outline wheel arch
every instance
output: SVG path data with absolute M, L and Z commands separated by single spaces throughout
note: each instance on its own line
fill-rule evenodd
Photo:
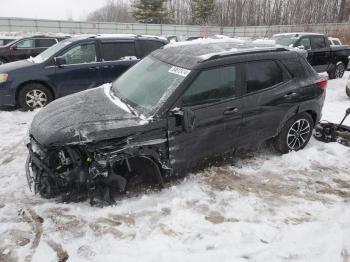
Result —
M 16 88 L 16 92 L 15 96 L 16 102 L 18 105 L 19 94 L 22 89 L 26 86 L 30 84 L 36 84 L 34 83 L 40 84 L 44 86 L 49 89 L 54 99 L 56 98 L 56 94 L 53 87 L 45 81 L 41 80 L 29 80 L 22 83 Z

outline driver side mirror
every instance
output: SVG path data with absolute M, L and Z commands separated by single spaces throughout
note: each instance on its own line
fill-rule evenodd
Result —
M 60 57 L 56 57 L 54 58 L 55 66 L 56 64 L 59 68 L 60 67 L 65 64 L 67 63 L 65 58 L 62 56 L 58 56 Z
M 186 109 L 175 108 L 169 112 L 171 112 L 171 115 L 175 116 L 175 117 L 179 123 L 181 123 L 182 126 L 184 131 L 186 132 L 190 132 L 194 129 L 195 125 L 196 118 L 195 114 L 192 110 L 185 108 Z
M 19 48 L 15 45 L 13 46 L 11 46 L 10 49 L 13 50 L 17 50 Z
M 302 50 L 306 50 L 305 46 L 301 45 L 299 46 L 297 46 L 297 48 Z

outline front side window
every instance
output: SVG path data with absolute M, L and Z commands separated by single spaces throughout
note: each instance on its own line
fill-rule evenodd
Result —
M 166 101 L 173 92 L 181 83 L 190 72 L 190 70 L 173 66 L 156 59 L 148 56 L 132 67 L 115 81 L 112 86 L 112 94 L 129 103 L 135 108 L 146 114 L 150 114 Z
M 204 104 L 217 102 L 223 100 L 234 97 L 236 95 L 237 85 L 237 80 L 236 65 L 219 68 L 211 69 L 203 71 L 199 75 L 185 92 L 183 96 L 183 106 L 192 106 Z
M 313 36 L 311 39 L 311 45 L 312 49 L 319 49 L 326 48 L 326 45 L 325 38 L 321 36 Z
M 39 48 L 47 48 L 57 43 L 55 39 L 49 38 L 43 38 L 39 39 L 36 39 L 36 47 Z
M 23 40 L 16 44 L 15 46 L 18 48 L 23 48 L 21 49 L 28 48 L 33 48 L 35 47 L 35 43 L 34 39 L 25 39 L 27 40 Z
M 92 44 L 83 44 L 75 46 L 74 47 L 70 49 L 62 55 L 65 59 L 66 60 L 66 64 L 75 64 L 90 63 L 95 62 L 97 61 L 95 45 L 95 44 L 90 43 Z
M 135 47 L 133 42 L 118 42 L 112 43 L 114 42 L 110 43 L 102 43 L 101 46 L 102 52 L 102 56 L 104 61 L 112 61 L 119 60 L 124 57 L 136 56 L 135 51 Z
M 305 50 L 307 50 L 311 49 L 311 45 L 310 40 L 308 37 L 305 37 L 301 39 L 298 45 L 299 46 L 304 46 Z
M 277 63 L 273 61 L 260 61 L 256 62 L 246 63 L 246 79 L 247 93 L 251 93 L 259 91 L 276 85 L 283 82 L 283 73 L 281 69 Z

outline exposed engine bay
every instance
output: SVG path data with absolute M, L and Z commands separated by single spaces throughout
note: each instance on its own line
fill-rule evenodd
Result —
M 336 124 L 325 121 L 318 123 L 315 127 L 314 137 L 318 140 L 326 143 L 333 142 L 337 142 L 345 146 L 346 146 L 350 147 L 350 126 L 343 125 L 343 124 L 345 120 L 350 114 L 350 108 L 346 110 L 346 113 L 340 124 Z
M 124 194 L 128 187 L 140 183 L 160 186 L 164 185 L 161 173 L 161 168 L 156 164 L 156 160 L 149 157 L 150 152 L 143 156 L 133 156 L 132 151 L 137 149 L 129 150 L 121 149 L 117 150 L 118 147 L 108 146 L 102 146 L 96 150 L 96 145 L 70 145 L 61 147 L 46 149 L 42 147 L 32 138 L 28 144 L 29 154 L 26 165 L 26 173 L 29 186 L 32 192 L 39 193 L 42 197 L 49 198 L 61 196 L 63 202 L 78 201 L 89 199 L 92 205 L 97 198 L 107 204 L 114 203 L 114 194 Z M 147 149 L 151 151 L 152 147 Z

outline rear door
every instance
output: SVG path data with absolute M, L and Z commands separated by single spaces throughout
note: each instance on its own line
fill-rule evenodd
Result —
M 311 50 L 308 52 L 310 56 L 311 54 L 311 59 L 310 64 L 314 67 L 317 72 L 325 72 L 327 69 L 330 62 L 331 55 L 328 40 L 324 36 L 320 36 L 314 35 L 316 36 L 310 36 L 311 44 Z
M 35 49 L 33 51 L 32 55 L 33 57 L 39 54 L 44 51 L 48 48 L 56 44 L 57 42 L 58 41 L 54 38 L 36 38 L 35 41 Z
M 188 87 L 180 98 L 178 104 L 184 111 L 191 112 L 193 123 L 193 129 L 185 131 L 180 122 L 173 116 L 168 117 L 168 128 L 169 152 L 172 168 L 177 172 L 190 169 L 196 166 L 207 159 L 235 149 L 239 138 L 239 134 L 242 117 L 240 109 L 242 105 L 239 98 L 241 90 L 241 67 L 236 65 L 227 65 L 229 66 L 206 69 L 202 71 Z
M 100 71 L 100 66 L 99 57 L 95 41 L 86 42 L 77 44 L 62 52 L 59 56 L 63 56 L 66 60 L 66 64 L 59 67 L 56 67 L 55 74 L 53 77 L 53 81 L 57 87 L 60 96 L 66 95 L 88 89 L 96 87 L 102 84 L 102 81 Z
M 300 90 L 298 90 L 298 85 L 283 66 L 277 61 L 265 59 L 245 63 L 245 68 L 244 95 L 241 100 L 243 105 L 242 112 L 243 121 L 242 123 L 240 145 L 243 146 L 256 144 L 277 135 L 279 126 L 295 105 L 296 101 L 301 98 Z
M 116 79 L 139 60 L 136 56 L 135 43 L 133 40 L 111 40 L 107 41 L 105 40 L 100 43 L 102 60 L 101 65 L 101 76 L 104 83 L 108 83 L 113 81 Z

